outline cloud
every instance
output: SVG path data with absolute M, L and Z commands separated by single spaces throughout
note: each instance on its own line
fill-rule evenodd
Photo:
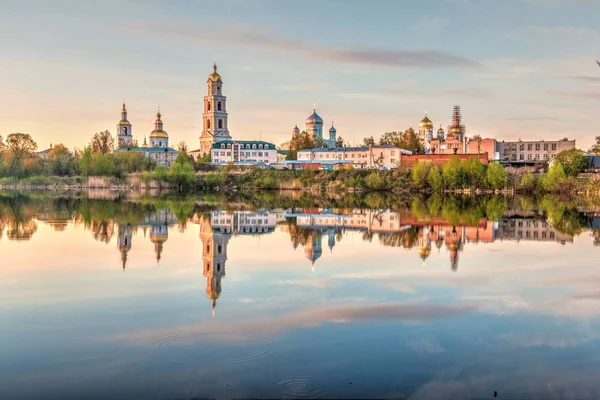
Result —
M 506 118 L 506 120 L 511 121 L 526 122 L 547 121 L 558 121 L 559 119 L 555 117 L 531 116 L 525 116 L 523 117 L 512 117 Z
M 593 40 L 600 40 L 600 31 L 584 27 L 568 25 L 564 25 L 560 26 L 549 27 L 543 26 L 528 26 L 524 28 L 525 32 L 531 35 L 560 39 L 570 39 Z
M 245 46 L 292 54 L 302 57 L 308 57 L 323 61 L 328 61 L 340 63 L 359 64 L 394 67 L 437 67 L 476 68 L 482 66 L 479 63 L 458 55 L 432 50 L 381 49 L 372 47 L 354 48 L 341 48 L 331 47 L 284 38 L 282 35 L 266 31 L 260 28 L 251 26 L 233 27 L 226 29 L 219 29 L 217 33 L 213 33 L 190 26 L 156 24 L 141 24 L 133 29 L 139 33 L 155 33 L 197 41 L 214 43 L 218 42 L 241 46 Z
M 554 90 L 550 90 L 546 93 L 556 96 L 563 97 L 567 97 L 571 98 L 589 100 L 587 99 L 596 100 L 600 100 L 600 92 L 576 91 Z
M 578 76 L 573 76 L 572 79 L 580 81 L 585 83 L 600 84 L 600 76 L 589 76 L 582 75 Z
M 244 321 L 221 322 L 216 320 L 206 324 L 179 327 L 170 329 L 161 329 L 120 334 L 109 337 L 109 340 L 120 340 L 138 342 L 153 342 L 174 335 L 209 330 L 213 331 L 217 330 L 225 332 L 250 332 L 256 334 L 267 334 L 299 328 L 318 326 L 325 323 L 339 323 L 383 321 L 410 322 L 421 322 L 459 315 L 476 310 L 477 306 L 473 304 L 445 305 L 414 305 L 398 303 L 379 304 L 352 306 L 324 307 L 310 309 L 289 314 L 279 315 Z

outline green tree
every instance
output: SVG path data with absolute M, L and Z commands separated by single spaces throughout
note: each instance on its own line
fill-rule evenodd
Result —
M 90 146 L 86 146 L 80 156 L 79 161 L 80 172 L 82 176 L 86 177 L 90 174 L 91 166 L 91 161 L 92 155 L 91 148 Z
M 486 175 L 486 179 L 489 185 L 494 189 L 502 189 L 506 187 L 508 177 L 504 167 L 498 163 L 494 162 L 488 166 Z
M 105 154 L 110 153 L 115 150 L 115 146 L 114 139 L 108 130 L 103 131 L 105 132 L 99 132 L 94 135 L 91 140 L 90 145 L 92 153 L 98 153 Z
M 597 155 L 600 155 L 600 136 L 596 136 L 595 141 L 595 142 L 592 146 L 589 151 Z
M 442 174 L 439 167 L 434 165 L 429 170 L 427 177 L 427 181 L 430 187 L 434 190 L 438 191 L 442 189 L 443 189 L 444 183 L 443 179 Z
M 47 158 L 48 156 L 48 172 L 54 175 L 63 176 L 71 175 L 75 169 L 75 160 L 71 152 L 63 144 L 59 144 L 52 147 L 48 153 Z
M 559 189 L 561 185 L 565 182 L 566 178 L 566 173 L 565 173 L 562 165 L 559 161 L 555 160 L 545 175 L 541 180 L 542 187 L 547 191 L 554 191 Z
M 463 171 L 464 179 L 463 186 L 467 186 L 475 188 L 483 188 L 486 183 L 486 167 L 478 159 L 474 158 L 469 158 L 464 162 Z
M 9 176 L 16 176 L 17 174 L 22 172 L 24 160 L 37 150 L 37 144 L 29 134 L 21 133 L 12 133 L 7 136 L 6 143 L 6 149 L 9 156 L 9 163 L 8 172 Z
M 462 172 L 463 174 L 461 160 L 457 157 L 451 157 L 449 161 L 442 166 L 442 172 L 443 180 L 445 187 L 452 189 L 456 189 L 460 187 L 462 182 L 461 183 Z
M 427 180 L 429 171 L 429 166 L 424 162 L 420 161 L 411 169 L 411 178 L 416 188 L 421 189 L 425 188 L 427 184 Z
M 579 173 L 584 172 L 587 168 L 589 164 L 589 158 L 586 153 L 581 150 L 573 148 L 574 149 L 565 150 L 558 153 L 554 159 L 554 162 L 557 162 L 561 164 L 563 169 L 566 176 L 575 176 Z
M 528 193 L 533 193 L 536 191 L 538 183 L 536 177 L 531 173 L 527 173 L 522 176 L 520 181 L 519 183 L 519 187 L 523 192 Z
M 340 136 L 338 136 L 336 140 L 336 146 L 337 148 L 341 148 L 344 147 L 344 139 Z

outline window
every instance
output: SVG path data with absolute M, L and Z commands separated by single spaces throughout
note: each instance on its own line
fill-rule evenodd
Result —
M 550 232 L 549 235 L 550 235 L 550 239 L 554 239 L 555 237 L 555 233 L 554 232 Z
M 546 239 L 547 235 L 547 232 L 543 231 L 541 237 L 542 235 L 542 239 Z
M 555 144 L 554 142 L 551 146 L 552 151 L 553 150 L 556 150 L 557 148 L 556 142 Z
M 211 109 L 211 104 L 209 101 L 207 104 L 207 111 L 210 111 Z
M 221 268 L 219 267 L 221 267 L 219 262 L 218 264 L 217 262 L 217 272 L 221 272 L 220 271 Z
M 262 143 L 261 145 L 260 143 L 258 146 L 258 149 L 262 149 L 263 147 Z
M 252 149 L 256 149 L 257 147 L 256 143 L 255 145 L 254 143 L 252 146 Z
M 548 160 L 549 156 L 546 152 L 544 155 L 544 160 Z
M 264 152 L 258 152 L 258 156 L 261 157 L 262 157 L 263 153 Z
M 221 119 L 219 119 L 218 122 L 218 128 L 221 129 L 223 128 L 223 124 Z
M 540 160 L 540 154 L 535 154 L 535 158 L 536 160 Z
M 220 94 L 221 93 L 221 89 L 218 85 L 217 90 L 217 94 Z
M 217 110 L 220 111 L 222 110 L 222 106 L 220 100 L 217 104 Z
M 532 160 L 532 154 L 528 154 L 527 157 L 528 160 Z
M 395 164 L 396 160 L 395 162 L 395 159 L 391 158 L 393 159 L 390 160 L 392 164 Z
M 540 143 L 536 143 L 535 146 L 536 151 L 539 151 L 541 147 Z
M 522 160 L 520 161 L 524 160 L 524 154 L 519 154 L 519 160 Z
M 218 250 L 218 254 L 222 254 L 222 245 L 218 245 L 217 250 L 218 248 L 217 252 Z
M 227 146 L 228 149 L 232 148 L 231 147 L 231 143 L 228 143 Z
M 227 151 L 227 156 L 231 156 L 231 152 L 229 151 Z
M 221 148 L 224 149 L 225 148 L 225 144 L 221 144 Z
M 210 120 L 207 120 L 207 129 L 210 129 L 211 127 L 211 125 Z
M 543 149 L 546 150 L 548 150 L 549 146 L 548 147 L 548 143 L 544 143 Z
M 162 147 L 162 141 L 159 141 L 159 147 Z
M 252 157 L 256 157 L 256 152 L 252 152 Z
M 210 268 L 210 263 L 207 263 L 206 268 L 207 272 L 210 272 L 211 266 Z
M 520 151 L 524 151 L 525 147 L 524 148 L 524 144 L 520 144 L 519 149 Z
M 527 150 L 530 151 L 532 150 L 533 146 L 532 144 L 527 144 Z
M 250 149 L 250 144 L 246 144 L 246 149 Z

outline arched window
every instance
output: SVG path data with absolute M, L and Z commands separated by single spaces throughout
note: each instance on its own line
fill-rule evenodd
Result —
M 210 267 L 211 269 L 210 264 L 211 263 L 207 263 L 207 267 L 206 268 L 207 272 L 210 272 Z
M 219 86 L 217 86 L 217 94 L 221 94 L 221 87 Z
M 252 149 L 256 149 L 256 144 L 253 144 L 252 147 Z
M 229 149 L 231 148 L 231 144 L 229 142 L 227 145 L 228 150 Z
M 224 149 L 225 148 L 225 144 L 221 144 L 221 148 Z
M 246 149 L 250 149 L 250 144 L 247 144 L 246 147 Z
M 218 263 L 217 266 L 217 272 L 220 272 L 221 267 L 220 269 L 220 263 Z
M 220 100 L 217 104 L 217 110 L 220 111 L 222 110 L 222 106 Z
M 211 109 L 211 104 L 209 101 L 207 104 L 207 111 L 210 111 Z
M 159 141 L 159 147 L 162 147 L 162 141 Z
M 218 245 L 218 253 L 219 255 L 222 254 L 222 246 L 220 245 Z
M 218 121 L 218 128 L 221 129 L 223 128 L 222 120 L 220 118 Z
M 261 145 L 260 143 L 258 146 L 258 149 L 262 149 L 263 147 L 262 143 Z
M 210 129 L 211 124 L 210 126 L 210 120 L 207 120 L 207 129 Z

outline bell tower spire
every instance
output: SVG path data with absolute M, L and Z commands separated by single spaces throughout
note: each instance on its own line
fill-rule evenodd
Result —
M 231 136 L 228 130 L 228 114 L 226 108 L 226 96 L 224 96 L 222 90 L 223 82 L 221 77 L 217 71 L 217 65 L 215 61 L 213 64 L 213 71 L 209 76 L 207 82 L 207 94 L 204 98 L 203 129 L 200 139 L 200 150 L 203 155 L 209 154 L 214 143 L 226 140 L 231 140 Z
M 123 101 L 121 115 L 121 119 L 117 125 L 117 141 L 119 147 L 129 147 L 133 145 L 132 127 L 129 121 L 128 121 L 126 105 Z

